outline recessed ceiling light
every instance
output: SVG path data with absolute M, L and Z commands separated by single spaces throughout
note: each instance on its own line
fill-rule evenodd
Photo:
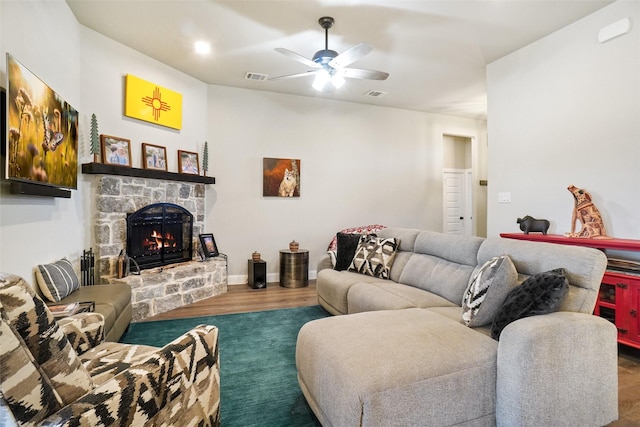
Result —
M 196 41 L 194 45 L 196 53 L 203 55 L 209 54 L 211 50 L 211 47 L 209 42 L 205 41 Z

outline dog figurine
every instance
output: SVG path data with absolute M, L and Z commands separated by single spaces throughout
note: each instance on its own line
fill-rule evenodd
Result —
M 575 200 L 575 205 L 573 211 L 571 225 L 571 232 L 564 235 L 568 237 L 589 238 L 607 238 L 605 227 L 600 212 L 593 203 L 591 195 L 586 191 L 571 184 L 567 189 L 571 192 Z M 575 233 L 576 223 L 579 219 L 583 226 L 579 232 Z
M 518 218 L 517 222 L 524 234 L 529 234 L 529 232 L 541 232 L 546 235 L 550 225 L 549 221 L 545 219 L 536 219 L 528 215 L 522 218 Z

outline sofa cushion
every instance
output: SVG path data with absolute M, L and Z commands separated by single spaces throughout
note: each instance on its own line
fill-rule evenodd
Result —
M 337 237 L 336 261 L 334 269 L 340 271 L 348 269 L 355 255 L 360 240 L 361 234 L 355 234 L 338 232 L 336 237 Z
M 495 315 L 502 305 L 507 296 L 517 284 L 518 274 L 512 261 L 508 256 L 504 256 L 494 257 L 479 268 L 477 272 L 473 275 L 468 287 L 464 294 L 462 302 L 462 320 L 466 325 L 471 327 L 482 326 L 491 323 Z
M 358 246 L 349 270 L 358 272 L 358 273 L 380 278 L 388 279 L 390 274 L 390 269 L 393 263 L 398 245 L 397 239 L 393 238 L 379 238 L 374 235 L 363 235 L 360 239 Z
M 325 269 L 318 272 L 316 282 L 316 288 L 319 302 L 326 310 L 335 315 L 347 314 L 348 310 L 348 305 L 347 296 L 350 289 L 354 284 L 364 281 L 371 282 L 388 282 L 388 279 L 382 279 L 365 276 L 355 272 L 345 271 L 340 272 L 332 269 Z
M 41 371 L 39 367 L 26 347 L 20 336 L 11 326 L 0 317 L 0 373 L 0 390 L 12 413 L 18 423 L 32 425 L 37 423 L 58 410 L 62 407 L 62 402 L 45 375 Z
M 52 264 L 37 265 L 36 273 L 36 277 L 38 285 L 43 295 L 51 302 L 58 302 L 79 288 L 79 280 L 70 262 L 64 258 Z
M 27 283 L 19 276 L 0 274 L 0 301 L 5 311 L 7 319 L 23 339 L 33 357 L 49 380 L 64 403 L 69 404 L 92 389 L 94 385 L 68 340 L 43 301 L 38 297 Z
M 399 281 L 400 283 L 416 287 L 433 293 L 445 298 L 456 305 L 460 305 L 464 292 L 467 287 L 473 272 L 476 266 L 458 264 L 435 256 L 422 254 L 412 253 L 403 270 Z
M 492 338 L 498 339 L 503 329 L 510 323 L 514 321 L 525 317 L 550 313 L 555 311 L 559 308 L 568 292 L 568 282 L 564 274 L 563 269 L 559 268 L 531 276 L 520 285 L 511 291 L 507 297 L 493 320 L 492 329 Z
M 348 293 L 348 314 L 362 312 L 384 310 L 394 310 L 408 308 L 449 307 L 460 308 L 446 299 L 435 294 L 414 287 L 401 284 L 388 280 L 382 280 L 377 282 L 365 283 L 357 283 L 350 287 Z

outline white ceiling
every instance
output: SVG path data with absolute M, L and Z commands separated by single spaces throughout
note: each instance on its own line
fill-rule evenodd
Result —
M 66 0 L 81 24 L 206 83 L 306 96 L 323 97 L 353 102 L 480 119 L 486 118 L 486 65 L 609 4 L 613 0 L 441 0 L 403 1 L 381 0 L 227 0 Z M 269 81 L 251 81 L 243 79 L 247 72 L 264 73 L 271 77 L 307 71 L 306 67 L 273 50 L 279 46 L 311 58 L 316 51 L 324 48 L 324 30 L 317 24 L 321 16 L 334 16 L 335 24 L 329 32 L 329 48 L 341 52 L 361 42 L 369 42 L 374 50 L 352 67 L 387 71 L 391 76 L 385 81 L 349 80 L 341 89 L 319 93 L 311 88 L 312 77 Z M 200 38 L 212 44 L 212 54 L 204 59 L 194 53 L 193 43 Z M 386 96 L 373 98 L 364 95 L 371 90 L 387 92 Z

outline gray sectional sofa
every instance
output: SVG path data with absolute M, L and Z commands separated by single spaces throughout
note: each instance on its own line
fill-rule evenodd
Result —
M 609 322 L 592 314 L 606 263 L 604 254 L 594 249 L 494 238 L 465 237 L 410 229 L 388 228 L 377 233 L 379 237 L 395 237 L 400 241 L 390 272 L 390 281 L 348 271 L 334 271 L 328 256 L 319 261 L 316 285 L 319 303 L 334 316 L 307 323 L 299 332 L 296 354 L 299 384 L 313 411 L 324 426 L 602 426 L 618 418 L 617 352 L 616 327 Z M 491 324 L 471 328 L 462 322 L 462 299 L 472 277 L 489 259 L 507 254 L 517 271 L 518 280 L 561 267 L 570 285 L 559 309 L 548 314 L 525 317 L 508 324 L 496 340 L 491 337 Z

